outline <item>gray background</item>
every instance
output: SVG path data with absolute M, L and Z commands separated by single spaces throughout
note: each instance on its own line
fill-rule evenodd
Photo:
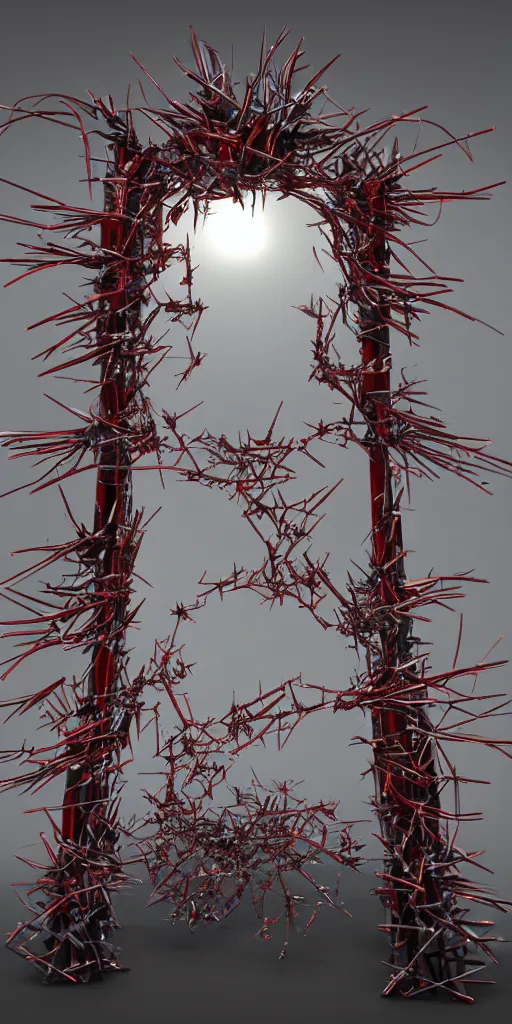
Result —
M 233 43 L 236 81 L 256 70 L 264 22 L 271 43 L 284 25 L 293 29 L 281 52 L 284 60 L 303 34 L 309 71 L 300 74 L 301 83 L 339 51 L 343 55 L 325 77 L 332 98 L 346 107 L 371 108 L 366 121 L 429 103 L 428 116 L 457 134 L 497 125 L 497 132 L 472 142 L 473 165 L 454 147 L 410 183 L 470 190 L 506 178 L 510 159 L 508 50 L 510 22 L 508 3 L 446 1 L 352 5 L 278 3 L 251 7 L 192 3 L 179 10 L 158 2 L 93 3 L 5 5 L 0 50 L 1 104 L 35 92 L 111 95 L 123 106 L 129 82 L 137 104 L 139 71 L 128 55 L 131 49 L 171 96 L 186 100 L 189 85 L 172 60 L 173 53 L 192 66 L 188 23 L 230 63 Z M 350 1007 L 349 1019 L 371 1020 L 392 1010 L 377 997 L 385 977 L 385 941 L 374 929 L 380 914 L 369 873 L 345 880 L 346 903 L 355 920 L 319 919 L 306 948 L 300 942 L 290 963 L 276 965 L 277 945 L 257 952 L 245 940 L 257 927 L 248 917 L 193 939 L 161 922 L 161 911 L 145 912 L 143 889 L 124 899 L 121 908 L 125 959 L 136 971 L 80 998 L 80 1012 L 106 1012 L 115 1005 L 125 1020 L 157 1019 L 176 999 L 178 1020 L 220 1019 L 279 1019 L 284 1011 L 307 1021 L 319 999 L 326 1020 Z M 326 257 L 322 276 L 310 250 L 319 238 L 310 212 L 295 201 L 269 202 L 270 247 L 255 262 L 237 265 L 215 255 L 197 234 L 193 251 L 196 294 L 209 306 L 195 340 L 209 358 L 175 396 L 177 363 L 169 362 L 152 378 L 151 397 L 156 407 L 181 412 L 203 399 L 204 403 L 186 422 L 188 431 L 265 432 L 282 398 L 281 433 L 302 435 L 304 423 L 335 412 L 329 392 L 308 381 L 313 322 L 291 307 L 332 291 L 337 278 Z M 509 390 L 511 359 L 508 330 L 510 206 L 508 185 L 488 203 L 454 203 L 431 231 L 420 252 L 441 273 L 465 279 L 456 289 L 453 304 L 503 330 L 504 338 L 454 315 L 433 312 L 422 320 L 419 351 L 395 342 L 395 365 L 428 382 L 429 399 L 458 433 L 495 439 L 495 454 L 507 456 L 510 437 Z M 189 689 L 196 711 L 209 713 L 228 706 L 234 689 L 239 700 L 301 672 L 308 682 L 345 683 L 356 667 L 355 654 L 292 604 L 269 611 L 254 594 L 236 594 L 212 603 L 182 632 L 187 660 L 197 662 Z M 417 482 L 404 524 L 409 576 L 469 569 L 492 582 L 471 587 L 464 601 L 463 663 L 474 664 L 503 633 L 496 657 L 510 658 L 509 481 L 494 480 L 491 499 L 463 482 L 445 476 L 435 483 Z M 146 601 L 131 640 L 134 672 L 151 655 L 154 639 L 170 632 L 169 607 L 193 599 L 202 573 L 215 580 L 235 563 L 252 566 L 261 553 L 252 532 L 226 497 L 167 477 L 164 492 L 155 473 L 135 475 L 135 502 L 149 513 L 163 505 L 143 544 L 136 570 L 154 585 L 139 588 Z M 37 275 L 2 292 L 0 430 L 67 426 L 70 418 L 43 395 L 87 409 L 80 384 L 36 378 L 39 365 L 30 359 L 57 337 L 51 327 L 26 333 L 23 328 L 65 306 L 63 294 L 82 295 L 80 271 Z M 248 781 L 252 764 L 261 778 L 303 779 L 303 795 L 339 800 L 342 818 L 371 818 L 365 749 L 348 745 L 352 735 L 368 732 L 369 724 L 356 711 L 345 716 L 318 715 L 302 725 L 281 755 L 270 747 L 241 762 L 238 780 Z M 325 450 L 325 473 L 301 460 L 298 494 L 345 477 L 316 536 L 315 553 L 331 552 L 331 568 L 342 583 L 351 558 L 363 565 L 369 513 L 367 463 L 361 453 Z M 28 123 L 13 128 L 1 142 L 1 176 L 78 205 L 88 203 L 79 139 L 62 128 Z M 460 841 L 471 849 L 486 849 L 485 863 L 495 871 L 494 883 L 506 897 L 511 892 L 509 795 L 512 767 L 504 756 L 459 744 L 453 752 L 460 774 L 492 781 L 489 787 L 467 787 L 462 810 L 484 810 L 485 820 L 465 828 Z M 33 497 L 23 492 L 2 499 L 1 579 L 28 563 L 10 551 L 69 536 L 62 503 L 51 491 Z M 23 874 L 13 855 L 36 840 L 44 820 L 23 810 L 61 801 L 60 785 L 35 796 L 2 795 L 3 840 L 0 850 L 0 914 L 5 932 L 19 915 L 7 882 Z M 29 660 L 4 683 L 3 695 L 32 690 L 78 668 L 77 655 L 50 654 Z M 150 729 L 136 747 L 136 761 L 128 770 L 123 813 L 143 812 L 144 772 L 156 770 Z M 459 615 L 442 612 L 423 631 L 423 638 L 435 641 L 433 668 L 452 664 Z M 3 954 L 2 962 L 10 978 L 6 993 L 20 1008 L 38 992 L 29 969 Z M 65 488 L 74 512 L 89 525 L 93 510 L 93 475 L 87 473 Z M 473 1016 L 505 1005 L 509 971 L 501 968 L 496 991 L 482 988 Z M 14 748 L 38 726 L 37 714 L 2 726 L 1 748 Z M 0 452 L 1 491 L 28 481 L 29 460 L 10 461 Z M 38 1012 L 54 1020 L 78 1005 L 76 992 L 46 994 Z M 1 184 L 0 211 L 26 217 L 31 197 Z M 4 224 L 0 233 L 1 257 L 15 255 L 17 240 L 36 241 L 34 231 Z M 509 666 L 480 679 L 481 692 L 509 691 Z M 369 856 L 377 856 L 374 820 L 358 826 Z M 508 718 L 488 727 L 497 737 L 511 734 Z M 432 145 L 437 137 L 425 127 L 420 142 Z M 10 267 L 0 266 L 2 282 L 16 275 Z M 348 351 L 353 340 L 340 333 L 338 343 Z M 14 608 L 2 601 L 2 618 L 10 618 Z M 182 983 L 173 983 L 167 956 Z M 190 971 L 193 998 L 183 982 Z M 13 652 L 2 640 L 2 660 Z M 412 146 L 414 129 L 402 138 Z M 398 1016 L 412 1011 L 400 1002 Z

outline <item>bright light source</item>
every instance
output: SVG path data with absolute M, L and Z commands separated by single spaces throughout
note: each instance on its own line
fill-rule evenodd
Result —
M 239 203 L 233 203 L 231 199 L 219 200 L 211 204 L 209 213 L 204 226 L 204 240 L 229 259 L 250 259 L 262 252 L 267 240 L 267 233 L 264 216 L 261 209 L 261 197 L 257 197 L 253 215 L 252 208 L 252 195 L 244 200 L 244 210 Z

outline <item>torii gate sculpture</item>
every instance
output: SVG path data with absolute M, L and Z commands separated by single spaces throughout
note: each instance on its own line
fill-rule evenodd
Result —
M 459 639 L 453 667 L 433 674 L 414 630 L 425 606 L 455 599 L 467 574 L 407 579 L 400 502 L 414 475 L 434 478 L 444 469 L 485 490 L 481 472 L 512 476 L 512 463 L 485 453 L 487 441 L 457 437 L 427 410 L 415 382 L 391 380 L 391 330 L 416 343 L 415 323 L 432 307 L 458 312 L 447 301 L 453 279 L 438 276 L 400 235 L 403 230 L 424 221 L 425 212 L 453 201 L 487 199 L 488 188 L 458 193 L 409 188 L 409 176 L 454 144 L 470 157 L 466 141 L 443 131 L 442 143 L 403 157 L 396 139 L 387 152 L 382 141 L 404 124 L 429 124 L 421 108 L 362 127 L 359 113 L 338 106 L 318 83 L 334 58 L 297 93 L 292 90 L 303 40 L 278 70 L 273 59 L 288 34 L 284 29 L 270 49 L 263 38 L 260 63 L 241 100 L 215 50 L 192 37 L 196 71 L 177 63 L 197 88 L 190 104 L 176 102 L 141 68 L 159 92 L 161 105 L 139 107 L 165 141 L 143 145 L 134 130 L 133 111 L 89 95 L 88 102 L 66 96 L 26 97 L 11 108 L 1 133 L 24 119 L 35 117 L 76 130 L 83 142 L 91 199 L 93 182 L 103 182 L 104 210 L 76 208 L 30 189 L 48 223 L 2 215 L 2 220 L 38 227 L 50 238 L 10 262 L 26 268 L 16 281 L 47 268 L 75 265 L 93 272 L 93 292 L 47 319 L 66 334 L 40 355 L 57 363 L 39 375 L 68 374 L 93 363 L 101 377 L 84 381 L 97 396 L 88 412 L 67 409 L 74 420 L 68 430 L 12 431 L 1 435 L 13 458 L 35 455 L 45 471 L 28 486 L 34 491 L 58 485 L 73 532 L 72 540 L 22 550 L 39 552 L 37 563 L 1 582 L 3 596 L 31 614 L 9 621 L 4 637 L 17 637 L 23 652 L 10 659 L 2 680 L 34 653 L 53 646 L 82 649 L 90 658 L 81 678 L 60 679 L 27 696 L 1 701 L 19 715 L 38 705 L 55 738 L 44 747 L 5 752 L 3 759 L 24 764 L 23 772 L 1 785 L 35 790 L 60 775 L 66 777 L 61 824 L 46 810 L 55 844 L 42 835 L 51 862 L 30 892 L 43 894 L 39 903 L 23 897 L 31 917 L 12 932 L 7 944 L 41 969 L 45 980 L 85 981 L 121 969 L 111 937 L 117 925 L 110 896 L 129 881 L 120 848 L 124 828 L 118 816 L 123 760 L 152 688 L 160 696 L 152 710 L 165 769 L 165 786 L 150 797 L 152 837 L 138 843 L 155 887 L 154 899 L 165 899 L 190 922 L 222 918 L 236 907 L 249 883 L 256 886 L 261 914 L 265 895 L 276 879 L 284 897 L 287 934 L 299 911 L 282 873 L 293 869 L 316 888 L 318 905 L 340 905 L 336 895 L 315 883 L 307 866 L 323 853 L 342 866 L 358 867 L 360 846 L 329 804 L 300 801 L 286 783 L 268 791 L 257 779 L 249 793 L 235 788 L 233 808 L 210 809 L 214 786 L 225 780 L 240 751 L 272 733 L 288 736 L 302 719 L 320 708 L 369 710 L 372 736 L 360 739 L 371 747 L 384 861 L 378 893 L 387 912 L 392 974 L 383 994 L 415 995 L 437 989 L 472 1003 L 465 986 L 483 966 L 474 951 L 490 955 L 485 934 L 491 923 L 471 920 L 459 902 L 465 898 L 506 911 L 510 905 L 461 874 L 476 856 L 456 847 L 457 823 L 475 816 L 459 812 L 457 775 L 442 745 L 450 740 L 484 743 L 508 754 L 511 743 L 460 731 L 461 727 L 500 712 L 503 702 L 482 713 L 479 695 L 461 693 L 459 683 L 504 662 L 458 667 Z M 194 334 L 205 307 L 193 297 L 190 246 L 167 240 L 191 202 L 196 220 L 218 199 L 239 202 L 272 192 L 300 199 L 318 213 L 318 226 L 342 275 L 337 304 L 322 299 L 299 308 L 316 322 L 311 377 L 347 401 L 344 416 L 312 426 L 307 438 L 275 440 L 276 417 L 264 439 L 184 435 L 177 414 L 162 413 L 160 427 L 145 388 L 149 377 L 173 347 L 150 333 L 161 310 L 187 329 L 189 359 L 180 384 L 201 364 L 204 355 L 194 350 Z M 190 672 L 176 639 L 178 627 L 213 594 L 251 588 L 266 602 L 294 599 L 326 629 L 333 629 L 364 654 L 364 670 L 335 690 L 294 678 L 213 720 L 198 722 L 180 685 Z M 126 635 L 140 607 L 131 608 L 135 561 L 149 519 L 132 507 L 132 474 L 150 468 L 224 491 L 237 502 L 265 545 L 263 565 L 206 583 L 194 603 L 175 606 L 176 630 L 156 646 L 152 664 L 130 679 Z M 371 549 L 368 569 L 343 592 L 309 550 L 318 511 L 334 487 L 287 505 L 281 488 L 294 474 L 286 460 L 294 451 L 317 459 L 309 449 L 324 442 L 357 445 L 370 461 Z M 75 519 L 61 485 L 88 469 L 97 474 L 93 529 Z M 75 567 L 58 585 L 47 584 L 44 599 L 20 592 L 21 581 L 61 560 Z M 162 272 L 176 260 L 184 263 L 183 298 L 157 299 L 152 288 Z M 335 349 L 335 326 L 340 322 L 356 336 L 360 360 L 347 367 Z M 96 134 L 107 143 L 106 170 L 94 177 L 89 139 Z M 159 737 L 163 699 L 178 717 L 177 729 L 166 743 Z M 441 793 L 450 782 L 455 787 L 455 813 L 442 809 Z M 326 594 L 338 604 L 332 621 L 318 607 Z M 313 113 L 321 96 L 335 111 Z M 201 796 L 188 794 L 191 781 L 200 782 Z M 267 937 L 272 922 L 266 917 L 260 933 Z M 433 706 L 442 712 L 436 724 L 430 716 Z M 55 231 L 74 243 L 57 243 Z

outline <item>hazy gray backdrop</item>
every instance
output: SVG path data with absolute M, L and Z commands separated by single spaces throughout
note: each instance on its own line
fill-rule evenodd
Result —
M 159 2 L 6 3 L 0 47 L 0 102 L 7 105 L 27 94 L 55 91 L 80 96 L 110 94 L 122 107 L 129 82 L 136 103 L 138 70 L 128 54 L 131 49 L 172 97 L 187 99 L 188 83 L 171 59 L 174 53 L 191 66 L 188 23 L 230 63 L 233 43 L 236 81 L 256 70 L 264 22 L 272 42 L 284 24 L 294 30 L 281 50 L 284 60 L 302 35 L 311 72 L 301 72 L 301 83 L 339 51 L 343 55 L 325 77 L 332 98 L 346 107 L 371 108 L 366 121 L 429 103 L 427 116 L 460 135 L 496 124 L 497 131 L 473 142 L 474 165 L 454 148 L 410 182 L 466 191 L 507 178 L 511 149 L 508 94 L 509 7 L 505 1 L 447 0 L 353 4 L 306 3 L 169 5 Z M 326 389 L 308 381 L 313 322 L 292 307 L 333 291 L 337 274 L 326 257 L 323 276 L 313 258 L 312 245 L 321 247 L 311 212 L 296 201 L 269 202 L 270 245 L 257 260 L 237 264 L 215 254 L 197 234 L 194 251 L 195 293 L 209 306 L 195 340 L 208 355 L 201 369 L 175 394 L 177 363 L 168 360 L 152 378 L 151 397 L 156 407 L 180 412 L 203 400 L 203 405 L 187 420 L 189 432 L 207 428 L 233 436 L 245 428 L 262 437 L 282 399 L 281 432 L 298 437 L 309 423 L 336 411 Z M 493 438 L 496 455 L 510 452 L 510 191 L 504 185 L 489 203 L 455 203 L 429 233 L 421 254 L 441 273 L 466 279 L 456 289 L 454 304 L 503 330 L 503 337 L 449 313 L 432 313 L 423 319 L 420 350 L 396 342 L 394 364 L 427 381 L 430 400 L 458 433 Z M 300 672 L 309 682 L 345 683 L 357 666 L 354 653 L 292 604 L 270 611 L 251 593 L 216 600 L 181 632 L 187 660 L 197 662 L 189 688 L 196 710 L 207 713 L 228 706 L 234 689 L 240 700 Z M 470 587 L 465 603 L 464 662 L 475 663 L 502 634 L 496 657 L 510 658 L 510 481 L 495 480 L 491 498 L 453 477 L 417 484 L 403 521 L 409 576 L 470 569 L 491 583 Z M 145 599 L 139 630 L 131 633 L 133 671 L 150 656 L 155 637 L 165 638 L 172 626 L 168 608 L 193 599 L 201 574 L 216 580 L 234 564 L 253 565 L 261 554 L 253 533 L 226 497 L 167 476 L 163 492 L 157 474 L 135 474 L 135 504 L 149 512 L 163 504 L 144 541 L 136 570 L 154 586 L 137 588 Z M 70 417 L 43 396 L 45 392 L 74 406 L 88 408 L 80 383 L 37 379 L 38 366 L 30 358 L 57 338 L 51 327 L 25 333 L 25 327 L 64 306 L 63 293 L 83 295 L 81 271 L 39 274 L 1 293 L 0 430 L 68 426 Z M 370 818 L 366 750 L 348 745 L 352 736 L 369 730 L 369 723 L 357 713 L 317 716 L 302 725 L 284 752 L 255 752 L 240 766 L 239 781 L 249 781 L 251 764 L 262 779 L 302 779 L 304 795 L 339 800 L 343 818 Z M 364 565 L 369 512 L 367 462 L 362 454 L 326 448 L 324 473 L 302 459 L 297 492 L 307 494 L 322 484 L 344 478 L 315 537 L 315 553 L 331 552 L 331 565 L 341 583 L 352 559 Z M 1 176 L 79 205 L 88 203 L 79 137 L 58 127 L 26 123 L 13 128 L 1 142 Z M 497 753 L 457 746 L 453 753 L 461 774 L 492 781 L 489 787 L 467 787 L 462 810 L 483 809 L 486 819 L 465 829 L 462 841 L 472 849 L 486 848 L 486 860 L 505 896 L 510 892 L 510 814 L 511 762 Z M 60 497 L 50 491 L 33 497 L 23 492 L 2 499 L 0 578 L 29 563 L 10 551 L 70 536 Z M 9 794 L 1 797 L 0 875 L 7 929 L 17 917 L 7 880 L 21 875 L 13 855 L 24 845 L 35 843 L 44 822 L 23 809 L 61 801 L 61 785 L 30 798 Z M 81 669 L 81 657 L 53 653 L 30 659 L 4 683 L 3 699 Z M 154 781 L 138 774 L 154 770 L 152 730 L 136 745 L 136 760 L 127 772 L 124 813 L 145 810 L 140 788 Z M 435 642 L 433 666 L 452 664 L 459 616 L 443 611 L 422 633 Z M 92 525 L 94 474 L 84 474 L 65 489 L 76 516 Z M 369 897 L 372 920 L 365 953 L 363 929 L 352 933 L 361 943 L 355 973 L 363 986 L 363 958 L 378 962 L 386 956 L 372 921 L 380 913 Z M 0 451 L 0 491 L 28 481 L 29 460 L 11 461 Z M 38 726 L 37 714 L 1 727 L 1 748 L 14 748 Z M 16 255 L 16 241 L 37 242 L 35 231 L 2 224 L 1 257 Z M 2 184 L 0 211 L 27 217 L 31 197 Z M 480 680 L 482 692 L 510 691 L 508 667 Z M 378 853 L 372 821 L 358 827 L 371 855 Z M 315 999 L 313 967 L 295 1018 Z M 218 1018 L 242 1013 L 234 987 Z M 376 978 L 364 1019 L 382 1012 Z M 184 1001 L 179 1020 L 200 1019 L 200 1012 Z M 370 876 L 353 891 L 356 904 L 373 882 Z M 280 992 L 274 1018 L 283 1007 L 297 996 Z M 493 733 L 512 736 L 508 718 Z M 348 350 L 355 343 L 341 331 L 338 342 Z M 2 640 L 1 660 L 13 654 L 9 643 Z M 433 144 L 434 131 L 424 128 L 422 142 Z M 1 266 L 2 282 L 14 276 L 12 268 Z M 12 605 L 1 602 L 2 619 L 11 616 Z M 347 937 L 351 923 L 340 920 L 337 929 Z M 351 877 L 346 879 L 346 902 L 350 909 Z M 257 969 L 246 982 L 258 985 Z M 414 130 L 402 137 L 413 144 Z

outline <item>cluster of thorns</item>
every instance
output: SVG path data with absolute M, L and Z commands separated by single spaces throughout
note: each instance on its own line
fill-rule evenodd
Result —
M 96 396 L 87 412 L 59 404 L 76 422 L 67 429 L 5 432 L 0 436 L 12 459 L 31 457 L 39 468 L 29 493 L 59 487 L 73 539 L 19 551 L 37 553 L 36 562 L 1 582 L 3 596 L 24 612 L 2 624 L 18 650 L 5 664 L 2 681 L 34 654 L 52 647 L 82 651 L 90 660 L 81 678 L 60 678 L 37 692 L 0 702 L 20 716 L 36 707 L 53 740 L 1 754 L 22 769 L 0 787 L 36 792 L 61 775 L 66 795 L 60 808 L 44 808 L 55 843 L 41 834 L 51 864 L 28 863 L 44 873 L 22 898 L 31 916 L 9 936 L 8 944 L 40 969 L 46 980 L 83 981 L 121 967 L 110 935 L 117 926 L 111 896 L 130 882 L 129 865 L 145 862 L 154 888 L 152 901 L 169 903 L 173 919 L 217 921 L 232 913 L 249 891 L 262 924 L 257 934 L 267 939 L 276 921 L 285 920 L 284 956 L 291 928 L 299 927 L 301 907 L 309 906 L 305 934 L 322 905 L 344 909 L 339 890 L 318 883 L 310 867 L 325 858 L 346 869 L 362 866 L 361 845 L 332 803 L 301 800 L 290 783 L 236 785 L 230 780 L 242 751 L 275 738 L 280 748 L 304 719 L 316 711 L 359 709 L 369 713 L 373 736 L 355 739 L 370 746 L 384 861 L 378 893 L 387 911 L 391 975 L 383 994 L 447 990 L 453 996 L 472 1003 L 467 987 L 482 968 L 477 951 L 494 958 L 484 937 L 491 923 L 470 919 L 461 899 L 504 910 L 510 905 L 462 873 L 478 856 L 456 846 L 459 823 L 479 817 L 459 811 L 459 786 L 472 780 L 458 777 L 443 744 L 457 742 L 485 744 L 509 756 L 512 741 L 483 737 L 479 720 L 506 713 L 503 693 L 482 697 L 459 687 L 503 661 L 458 666 L 462 619 L 453 666 L 434 675 L 412 629 L 429 620 L 424 609 L 462 598 L 460 584 L 477 581 L 466 573 L 407 579 L 401 535 L 401 499 L 415 477 L 437 478 L 443 469 L 487 491 L 482 474 L 512 475 L 512 464 L 487 453 L 487 440 L 455 436 L 423 400 L 422 382 L 391 383 L 390 330 L 417 344 L 416 323 L 431 308 L 455 309 L 445 300 L 455 279 L 439 276 L 398 233 L 425 222 L 427 210 L 458 199 L 487 199 L 486 190 L 458 193 L 408 188 L 408 176 L 455 144 L 469 155 L 466 136 L 402 156 L 396 139 L 388 152 L 383 141 L 402 124 L 431 125 L 420 108 L 361 128 L 361 112 L 339 108 L 318 83 L 333 60 L 294 93 L 301 42 L 279 70 L 274 56 L 288 34 L 284 31 L 262 57 L 241 101 L 215 51 L 192 36 L 196 71 L 177 64 L 198 88 L 188 105 L 169 99 L 142 66 L 165 103 L 138 108 L 165 138 L 162 144 L 140 144 L 131 111 L 96 98 L 27 97 L 11 108 L 2 133 L 21 120 L 37 118 L 75 130 L 84 144 L 87 180 L 104 186 L 104 210 L 74 207 L 30 189 L 45 223 L 2 214 L 3 220 L 39 229 L 41 245 L 26 245 L 16 282 L 45 269 L 76 265 L 93 273 L 93 292 L 28 329 L 51 323 L 66 333 L 39 356 L 58 362 L 39 374 L 82 381 Z M 195 222 L 219 199 L 243 203 L 269 191 L 298 198 L 317 212 L 319 229 L 342 276 L 337 297 L 297 307 L 315 322 L 311 378 L 346 402 L 346 416 L 305 426 L 310 432 L 302 438 L 276 437 L 279 410 L 264 437 L 216 437 L 206 430 L 190 437 L 180 423 L 192 411 L 157 414 L 147 394 L 148 379 L 175 347 L 150 332 L 159 313 L 185 328 L 188 353 L 178 389 L 205 360 L 193 340 L 206 307 L 192 295 L 191 245 L 166 241 L 192 202 Z M 193 667 L 185 663 L 176 633 L 210 598 L 241 590 L 253 591 L 270 606 L 292 600 L 323 627 L 349 640 L 363 668 L 344 686 L 330 688 L 294 677 L 204 722 L 195 718 L 186 686 Z M 263 546 L 260 566 L 234 568 L 219 580 L 200 579 L 196 598 L 171 610 L 177 625 L 135 677 L 130 674 L 126 631 L 136 623 L 142 602 L 132 609 L 136 558 L 151 516 L 132 508 L 132 476 L 134 471 L 174 472 L 180 480 L 220 490 L 235 503 Z M 339 481 L 299 501 L 287 501 L 286 487 L 304 456 L 321 465 L 321 445 L 358 446 L 369 459 L 372 497 L 371 549 L 368 569 L 342 586 L 331 577 L 328 554 L 315 556 L 312 536 Z M 164 778 L 143 819 L 122 824 L 119 814 L 123 767 L 133 757 L 130 735 L 154 725 Z M 88 470 L 96 474 L 96 505 L 92 530 L 74 516 L 62 483 Z M 153 287 L 167 267 L 182 262 L 185 297 L 158 299 Z M 360 363 L 345 366 L 334 344 L 340 323 L 358 339 Z M 70 570 L 31 597 L 22 582 L 59 564 Z M 105 173 L 94 177 L 90 143 L 95 134 L 109 145 Z M 293 891 L 291 877 L 307 882 L 315 895 L 312 905 Z M 449 784 L 455 788 L 455 812 L 442 809 L 440 796 Z M 266 897 L 278 893 L 283 911 L 266 916 Z M 74 376 L 87 363 L 100 368 L 100 379 Z M 138 854 L 124 861 L 120 843 L 130 837 Z M 227 786 L 232 803 L 216 802 L 216 786 Z M 422 270 L 414 275 L 405 260 L 416 260 Z M 86 130 L 86 118 L 101 125 Z

